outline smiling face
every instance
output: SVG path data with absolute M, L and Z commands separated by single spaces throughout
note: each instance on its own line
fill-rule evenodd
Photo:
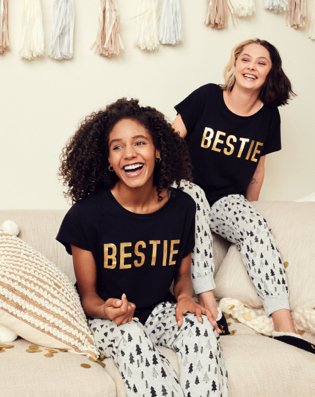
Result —
M 109 135 L 108 143 L 109 153 L 108 161 L 113 168 L 118 178 L 120 183 L 126 187 L 134 189 L 149 186 L 153 186 L 153 176 L 155 165 L 155 158 L 159 157 L 159 153 L 154 146 L 152 136 L 144 126 L 135 120 L 127 118 L 121 120 L 115 124 Z
M 272 64 L 268 50 L 263 46 L 259 44 L 253 43 L 245 46 L 237 58 L 235 64 L 235 85 L 244 88 L 250 89 L 256 91 L 260 91 L 265 82 L 268 75 L 272 67 Z

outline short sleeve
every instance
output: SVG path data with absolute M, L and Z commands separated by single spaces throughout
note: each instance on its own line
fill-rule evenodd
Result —
M 277 151 L 281 149 L 281 121 L 279 112 L 278 108 L 275 108 L 271 118 L 271 120 L 269 132 L 262 151 L 262 155 L 266 155 L 273 152 Z
M 187 221 L 185 226 L 186 230 L 185 231 L 186 233 L 185 244 L 183 252 L 183 257 L 185 257 L 193 251 L 195 243 L 195 218 L 196 206 L 194 200 L 189 197 L 191 200 L 187 217 Z
M 90 234 L 88 230 L 88 225 L 85 219 L 84 214 L 79 207 L 75 204 L 68 212 L 65 216 L 62 222 L 56 238 L 56 240 L 65 246 L 65 248 L 69 254 L 72 254 L 71 249 L 71 245 L 73 245 L 88 251 L 92 251 L 92 247 L 91 238 Z
M 190 94 L 185 99 L 175 106 L 176 111 L 181 117 L 187 130 L 187 132 L 189 135 L 194 128 L 197 122 L 200 118 L 205 106 L 206 102 L 206 94 L 209 83 L 197 89 Z

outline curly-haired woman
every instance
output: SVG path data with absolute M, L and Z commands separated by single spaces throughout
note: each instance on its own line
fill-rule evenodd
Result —
M 277 339 L 315 353 L 311 345 L 296 334 L 290 311 L 288 296 L 288 289 L 283 264 L 274 239 L 264 219 L 249 202 L 258 200 L 264 177 L 265 156 L 281 149 L 279 106 L 286 104 L 293 93 L 290 81 L 283 71 L 281 58 L 276 48 L 266 40 L 251 39 L 238 44 L 233 50 L 225 71 L 225 81 L 224 85 L 207 84 L 197 89 L 175 107 L 178 113 L 172 127 L 188 142 L 194 173 L 194 181 L 204 190 L 206 198 L 202 204 L 204 215 L 199 217 L 200 221 L 196 226 L 203 229 L 203 249 L 199 248 L 198 253 L 201 260 L 194 260 L 193 265 L 194 286 L 202 304 L 217 317 L 217 307 L 213 292 L 215 286 L 213 281 L 212 248 L 210 229 L 236 245 L 240 251 L 248 273 L 264 305 L 266 313 L 272 317 L 275 331 L 274 335 Z M 184 191 L 190 194 L 198 201 L 202 195 L 193 185 L 184 185 Z
M 68 189 L 67 193 L 74 203 L 62 222 L 57 238 L 72 255 L 78 288 L 83 306 L 98 349 L 107 356 L 113 359 L 123 378 L 128 396 L 208 396 L 211 389 L 213 396 L 227 396 L 227 377 L 215 324 L 208 311 L 197 304 L 192 298 L 193 291 L 190 271 L 192 250 L 194 245 L 195 203 L 185 192 L 171 187 L 171 183 L 192 178 L 188 152 L 185 142 L 177 135 L 161 113 L 153 108 L 140 106 L 137 100 L 120 99 L 103 110 L 88 116 L 63 151 L 60 173 Z M 166 346 L 175 351 L 179 361 L 180 371 L 179 379 L 167 359 L 158 351 L 157 346 Z M 174 294 L 169 293 L 172 282 Z

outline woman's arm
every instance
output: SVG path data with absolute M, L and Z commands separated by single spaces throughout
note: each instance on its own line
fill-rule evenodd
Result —
M 174 283 L 174 293 L 177 301 L 176 310 L 176 318 L 179 326 L 181 326 L 183 321 L 183 315 L 188 312 L 196 314 L 198 321 L 202 322 L 202 314 L 206 315 L 210 323 L 214 326 L 218 333 L 221 332 L 215 320 L 209 310 L 205 308 L 200 306 L 193 298 L 193 289 L 191 275 L 191 254 L 190 254 L 183 258 L 178 271 L 177 277 Z
M 135 309 L 135 305 L 127 300 L 127 298 L 123 293 L 122 299 L 110 298 L 105 301 L 99 296 L 96 290 L 96 266 L 94 258 L 91 252 L 71 245 L 74 269 L 81 299 L 82 306 L 86 314 L 91 317 L 96 318 L 108 319 L 113 321 L 118 325 L 131 321 Z
M 259 161 L 256 169 L 252 178 L 252 179 L 249 184 L 246 192 L 246 196 L 247 200 L 252 201 L 257 201 L 259 198 L 260 193 L 264 178 L 265 172 L 265 156 L 262 156 Z
M 174 120 L 172 124 L 172 126 L 177 133 L 183 138 L 185 138 L 187 134 L 187 130 L 185 125 L 179 113 Z

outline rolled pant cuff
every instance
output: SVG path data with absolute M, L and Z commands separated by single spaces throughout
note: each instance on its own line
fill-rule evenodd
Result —
M 208 275 L 203 277 L 194 279 L 192 280 L 193 284 L 194 291 L 197 295 L 201 293 L 209 291 L 215 289 L 215 283 L 213 279 L 213 278 Z
M 284 295 L 285 296 L 265 296 L 264 299 L 264 308 L 267 315 L 269 316 L 277 310 L 286 309 L 290 310 L 289 299 L 288 301 L 288 296 Z

